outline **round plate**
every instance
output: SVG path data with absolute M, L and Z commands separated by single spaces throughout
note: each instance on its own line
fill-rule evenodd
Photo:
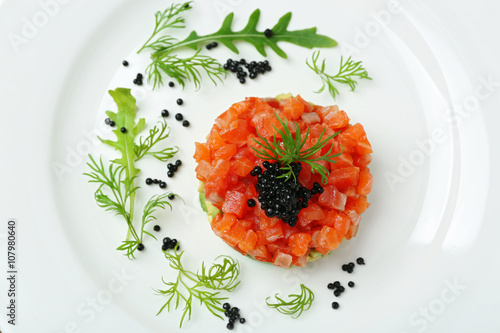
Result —
M 165 164 L 153 159 L 140 161 L 138 183 L 143 187 L 136 203 L 141 207 L 149 196 L 164 192 L 160 188 L 143 186 L 146 176 L 166 180 L 169 190 L 183 197 L 172 201 L 173 211 L 158 212 L 159 234 L 147 229 L 159 237 L 172 236 L 181 241 L 185 268 L 196 270 L 224 253 L 240 261 L 241 283 L 234 293 L 223 293 L 232 305 L 237 305 L 248 322 L 234 329 L 243 332 L 301 331 L 313 328 L 343 332 L 496 332 L 500 327 L 497 302 L 499 269 L 493 258 L 500 248 L 495 238 L 500 229 L 496 221 L 499 179 L 493 170 L 499 160 L 493 149 L 498 142 L 499 67 L 493 62 L 500 49 L 493 32 L 498 29 L 494 15 L 498 5 L 443 1 L 438 4 L 408 1 L 338 1 L 329 3 L 294 1 L 196 1 L 187 16 L 187 29 L 175 32 L 180 38 L 192 29 L 204 34 L 217 30 L 226 14 L 235 12 L 234 28 L 242 28 L 253 9 L 261 8 L 260 29 L 272 27 L 287 10 L 293 13 L 290 29 L 317 27 L 319 32 L 337 40 L 340 46 L 320 51 L 332 73 L 343 55 L 362 62 L 373 80 L 360 80 L 355 92 L 341 86 L 335 102 L 327 92 L 315 94 L 322 84 L 305 63 L 313 51 L 289 44 L 279 44 L 288 55 L 286 60 L 267 50 L 273 71 L 243 85 L 230 75 L 217 87 L 205 78 L 200 89 L 166 86 L 154 91 L 150 85 L 136 86 L 131 81 L 148 65 L 148 55 L 136 52 L 152 32 L 154 12 L 167 6 L 164 2 L 100 1 L 31 1 L 3 3 L 0 7 L 0 62 L 2 107 L 2 140 L 1 242 L 5 245 L 8 219 L 17 220 L 16 326 L 7 323 L 10 317 L 0 316 L 1 332 L 136 332 L 178 331 L 182 310 L 157 313 L 166 300 L 154 292 L 176 276 L 161 252 L 161 241 L 145 238 L 146 250 L 136 254 L 138 260 L 129 260 L 115 249 L 127 235 L 124 221 L 97 207 L 93 195 L 95 188 L 84 175 L 89 153 L 109 161 L 117 154 L 100 143 L 96 137 L 112 138 L 109 128 L 104 125 L 105 111 L 117 109 L 106 91 L 128 86 L 137 100 L 138 116 L 146 118 L 148 130 L 161 120 L 160 111 L 168 108 L 171 132 L 167 145 L 181 147 L 177 157 L 184 163 L 173 179 L 167 178 Z M 269 97 L 284 93 L 298 94 L 317 105 L 337 104 L 351 117 L 351 123 L 363 123 L 374 151 L 370 168 L 376 181 L 368 198 L 372 205 L 362 217 L 358 235 L 327 257 L 304 268 L 284 269 L 242 257 L 213 234 L 199 205 L 194 167 L 194 141 L 204 141 L 217 115 L 247 96 Z M 266 307 L 264 299 L 277 293 L 284 296 L 298 292 L 302 282 L 315 293 L 314 305 L 295 320 Z M 192 319 L 184 324 L 182 332 L 225 331 L 224 323 L 193 302 Z M 207 53 L 222 61 L 229 58 L 264 59 L 250 46 L 239 43 L 239 56 L 221 46 Z M 337 299 L 325 286 L 336 280 L 357 283 Z M 340 266 L 361 256 L 367 261 L 348 275 Z M 192 125 L 186 129 L 172 116 L 179 111 Z M 1 281 L 2 293 L 9 289 L 5 278 Z M 341 303 L 338 311 L 330 308 L 333 301 Z M 128 59 L 130 67 L 121 66 L 122 59 Z M 174 103 L 178 98 L 185 100 L 181 107 Z

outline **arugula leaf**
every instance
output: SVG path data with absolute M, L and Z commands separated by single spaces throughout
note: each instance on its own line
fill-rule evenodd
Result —
M 122 88 L 118 88 L 115 90 L 110 90 L 109 93 L 113 98 L 118 107 L 118 114 L 111 111 L 106 111 L 106 113 L 111 120 L 115 122 L 117 128 L 112 131 L 116 134 L 117 141 L 106 140 L 99 138 L 102 142 L 116 149 L 121 153 L 121 157 L 112 161 L 112 162 L 123 166 L 126 170 L 128 179 L 135 177 L 140 170 L 135 168 L 134 163 L 136 159 L 135 145 L 134 141 L 138 133 L 141 132 L 145 125 L 145 119 L 141 118 L 136 125 L 135 123 L 136 109 L 136 100 L 131 94 L 130 89 Z M 126 128 L 126 133 L 122 133 L 122 128 Z
M 231 13 L 226 16 L 221 27 L 217 32 L 200 37 L 196 31 L 192 31 L 188 37 L 184 40 L 179 42 L 170 44 L 158 49 L 152 56 L 153 60 L 164 57 L 169 54 L 172 50 L 183 47 L 188 47 L 197 50 L 200 43 L 208 41 L 218 41 L 238 55 L 239 51 L 233 43 L 238 40 L 247 42 L 254 46 L 261 55 L 266 56 L 265 46 L 268 46 L 282 58 L 287 58 L 286 53 L 278 46 L 278 42 L 286 42 L 295 44 L 310 49 L 314 47 L 333 47 L 337 45 L 337 42 L 329 37 L 317 34 L 315 27 L 307 29 L 291 31 L 287 30 L 292 16 L 291 12 L 283 15 L 272 29 L 273 34 L 272 37 L 266 37 L 264 33 L 257 30 L 257 26 L 260 16 L 260 10 L 256 9 L 250 16 L 247 24 L 241 31 L 232 31 L 232 24 L 234 17 L 234 13 Z

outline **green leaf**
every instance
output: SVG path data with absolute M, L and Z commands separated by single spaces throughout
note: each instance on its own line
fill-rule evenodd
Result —
M 140 170 L 136 168 L 134 163 L 136 159 L 136 150 L 134 141 L 138 133 L 141 132 L 145 125 L 145 119 L 143 118 L 139 119 L 138 124 L 135 123 L 136 109 L 136 100 L 131 94 L 131 90 L 124 88 L 118 88 L 115 90 L 110 90 L 109 93 L 113 98 L 118 107 L 118 112 L 107 111 L 106 113 L 111 120 L 115 122 L 117 128 L 113 131 L 116 136 L 116 141 L 106 140 L 98 138 L 104 143 L 116 149 L 121 153 L 121 157 L 112 161 L 114 163 L 121 165 L 126 168 L 127 174 L 127 178 L 131 179 L 137 175 Z M 121 128 L 126 128 L 126 133 L 122 133 Z
M 230 13 L 224 20 L 220 29 L 216 32 L 211 34 L 200 36 L 196 31 L 192 31 L 186 39 L 175 43 L 165 44 L 163 48 L 159 48 L 152 56 L 153 59 L 160 59 L 168 55 L 172 50 L 185 47 L 197 50 L 201 42 L 215 41 L 219 42 L 235 53 L 240 53 L 234 42 L 239 41 L 244 41 L 254 46 L 261 55 L 266 56 L 266 46 L 270 48 L 282 58 L 287 58 L 286 53 L 278 46 L 278 42 L 287 42 L 308 48 L 319 47 L 333 47 L 337 45 L 336 41 L 326 36 L 317 34 L 316 28 L 312 28 L 300 30 L 289 31 L 288 28 L 292 15 L 290 12 L 282 16 L 277 23 L 272 29 L 273 33 L 272 37 L 266 37 L 263 31 L 258 31 L 257 26 L 259 22 L 260 14 L 260 10 L 256 9 L 250 16 L 246 25 L 241 31 L 232 31 L 232 25 L 234 17 L 234 13 Z

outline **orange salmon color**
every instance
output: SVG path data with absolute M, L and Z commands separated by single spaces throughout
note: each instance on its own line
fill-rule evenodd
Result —
M 204 143 L 196 143 L 194 158 L 197 163 L 196 176 L 202 183 L 200 199 L 209 214 L 212 231 L 219 237 L 236 250 L 257 260 L 271 263 L 279 267 L 302 266 L 336 250 L 344 239 L 350 239 L 355 236 L 359 228 L 361 216 L 370 205 L 367 199 L 373 184 L 373 177 L 368 166 L 372 159 L 372 148 L 364 128 L 358 123 L 351 126 L 348 114 L 335 105 L 326 107 L 310 104 L 300 97 L 280 96 L 276 98 L 262 98 L 251 97 L 234 104 L 217 118 Z M 321 162 L 328 170 L 327 181 L 323 183 L 320 175 L 314 172 L 307 163 L 301 162 L 302 170 L 296 180 L 309 189 L 317 182 L 323 187 L 322 193 L 315 194 L 310 200 L 308 206 L 300 211 L 296 225 L 292 227 L 277 218 L 268 218 L 260 207 L 256 188 L 257 178 L 250 173 L 254 167 L 263 165 L 263 160 L 255 156 L 252 147 L 257 147 L 254 140 L 260 135 L 271 140 L 281 126 L 276 116 L 282 119 L 287 118 L 292 135 L 296 132 L 298 125 L 303 136 L 308 128 L 310 134 L 303 149 L 314 146 L 324 129 L 324 139 L 339 131 L 338 135 L 331 139 L 318 154 L 317 158 L 332 148 L 332 153 L 343 153 L 335 159 L 336 163 Z

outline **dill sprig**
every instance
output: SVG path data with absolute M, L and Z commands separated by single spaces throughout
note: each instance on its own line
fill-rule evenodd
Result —
M 335 98 L 339 93 L 338 89 L 334 86 L 334 82 L 336 82 L 349 85 L 351 91 L 354 91 L 358 82 L 354 78 L 371 80 L 365 68 L 363 68 L 361 61 L 355 62 L 349 57 L 344 63 L 344 58 L 341 56 L 339 72 L 335 75 L 330 75 L 325 73 L 326 67 L 326 58 L 319 62 L 320 51 L 315 51 L 312 56 L 311 60 L 312 64 L 307 59 L 306 62 L 307 66 L 312 69 L 315 73 L 319 75 L 322 81 L 322 87 L 315 93 L 321 93 L 327 86 L 331 96 Z
M 223 290 L 231 292 L 237 287 L 239 283 L 238 279 L 240 271 L 240 267 L 238 262 L 232 258 L 227 256 L 221 256 L 215 259 L 224 259 L 222 264 L 214 263 L 210 268 L 206 268 L 203 262 L 201 273 L 194 273 L 185 269 L 181 261 L 184 252 L 177 253 L 177 245 L 172 253 L 164 251 L 165 257 L 169 262 L 170 267 L 178 271 L 178 275 L 174 281 L 166 282 L 162 277 L 162 282 L 169 288 L 162 290 L 157 288 L 156 292 L 167 297 L 167 301 L 160 309 L 156 315 L 160 314 L 165 308 L 169 311 L 172 309 L 178 309 L 184 302 L 183 313 L 180 320 L 180 327 L 182 327 L 185 319 L 190 320 L 192 312 L 192 303 L 195 298 L 200 302 L 200 305 L 206 307 L 213 315 L 222 319 L 221 313 L 225 312 L 220 303 L 228 298 L 222 297 L 219 291 Z
M 270 297 L 266 298 L 266 303 L 270 308 L 274 308 L 279 312 L 283 314 L 292 316 L 292 318 L 296 319 L 301 315 L 303 311 L 307 311 L 311 306 L 314 300 L 314 293 L 308 288 L 304 284 L 300 284 L 301 290 L 300 296 L 299 294 L 292 294 L 288 296 L 289 300 L 285 300 L 281 298 L 276 293 L 275 297 L 277 301 L 276 303 L 272 303 L 268 301 Z
M 159 37 L 155 41 L 150 42 L 162 32 L 170 28 L 185 28 L 185 19 L 180 16 L 181 13 L 193 8 L 189 5 L 193 2 L 189 1 L 181 4 L 171 4 L 171 6 L 162 11 L 155 12 L 155 29 L 150 37 L 137 53 L 139 53 L 146 48 L 150 48 L 156 51 L 163 49 L 166 45 L 171 45 L 178 40 L 169 35 Z
M 342 152 L 336 154 L 332 153 L 334 145 L 330 141 L 340 133 L 339 131 L 324 139 L 325 127 L 314 144 L 307 149 L 303 149 L 307 141 L 310 134 L 309 128 L 307 128 L 305 135 L 302 135 L 299 125 L 295 122 L 296 130 L 295 136 L 291 133 L 287 118 L 282 119 L 276 114 L 282 128 L 279 129 L 274 126 L 276 132 L 272 140 L 268 140 L 257 133 L 260 140 L 253 139 L 261 148 L 252 147 L 257 157 L 266 160 L 270 160 L 279 161 L 282 167 L 286 172 L 282 177 L 289 179 L 292 177 L 296 180 L 291 164 L 295 162 L 302 162 L 310 165 L 312 172 L 320 174 L 324 184 L 328 182 L 329 169 L 316 162 L 323 161 L 331 163 L 336 163 L 334 158 L 340 156 Z M 315 156 L 321 149 L 330 143 L 330 147 L 327 152 L 319 157 Z M 278 134 L 281 139 L 278 139 Z
M 217 85 L 217 80 L 222 82 L 222 78 L 226 76 L 227 72 L 219 62 L 213 58 L 199 54 L 201 50 L 197 50 L 193 56 L 186 58 L 179 58 L 178 56 L 169 54 L 160 59 L 153 59 L 152 63 L 147 67 L 146 72 L 148 76 L 148 82 L 153 82 L 153 90 L 163 85 L 162 75 L 165 74 L 170 77 L 173 78 L 184 88 L 186 80 L 194 83 L 196 89 L 199 89 L 201 84 L 202 72 L 206 74 L 215 85 Z

